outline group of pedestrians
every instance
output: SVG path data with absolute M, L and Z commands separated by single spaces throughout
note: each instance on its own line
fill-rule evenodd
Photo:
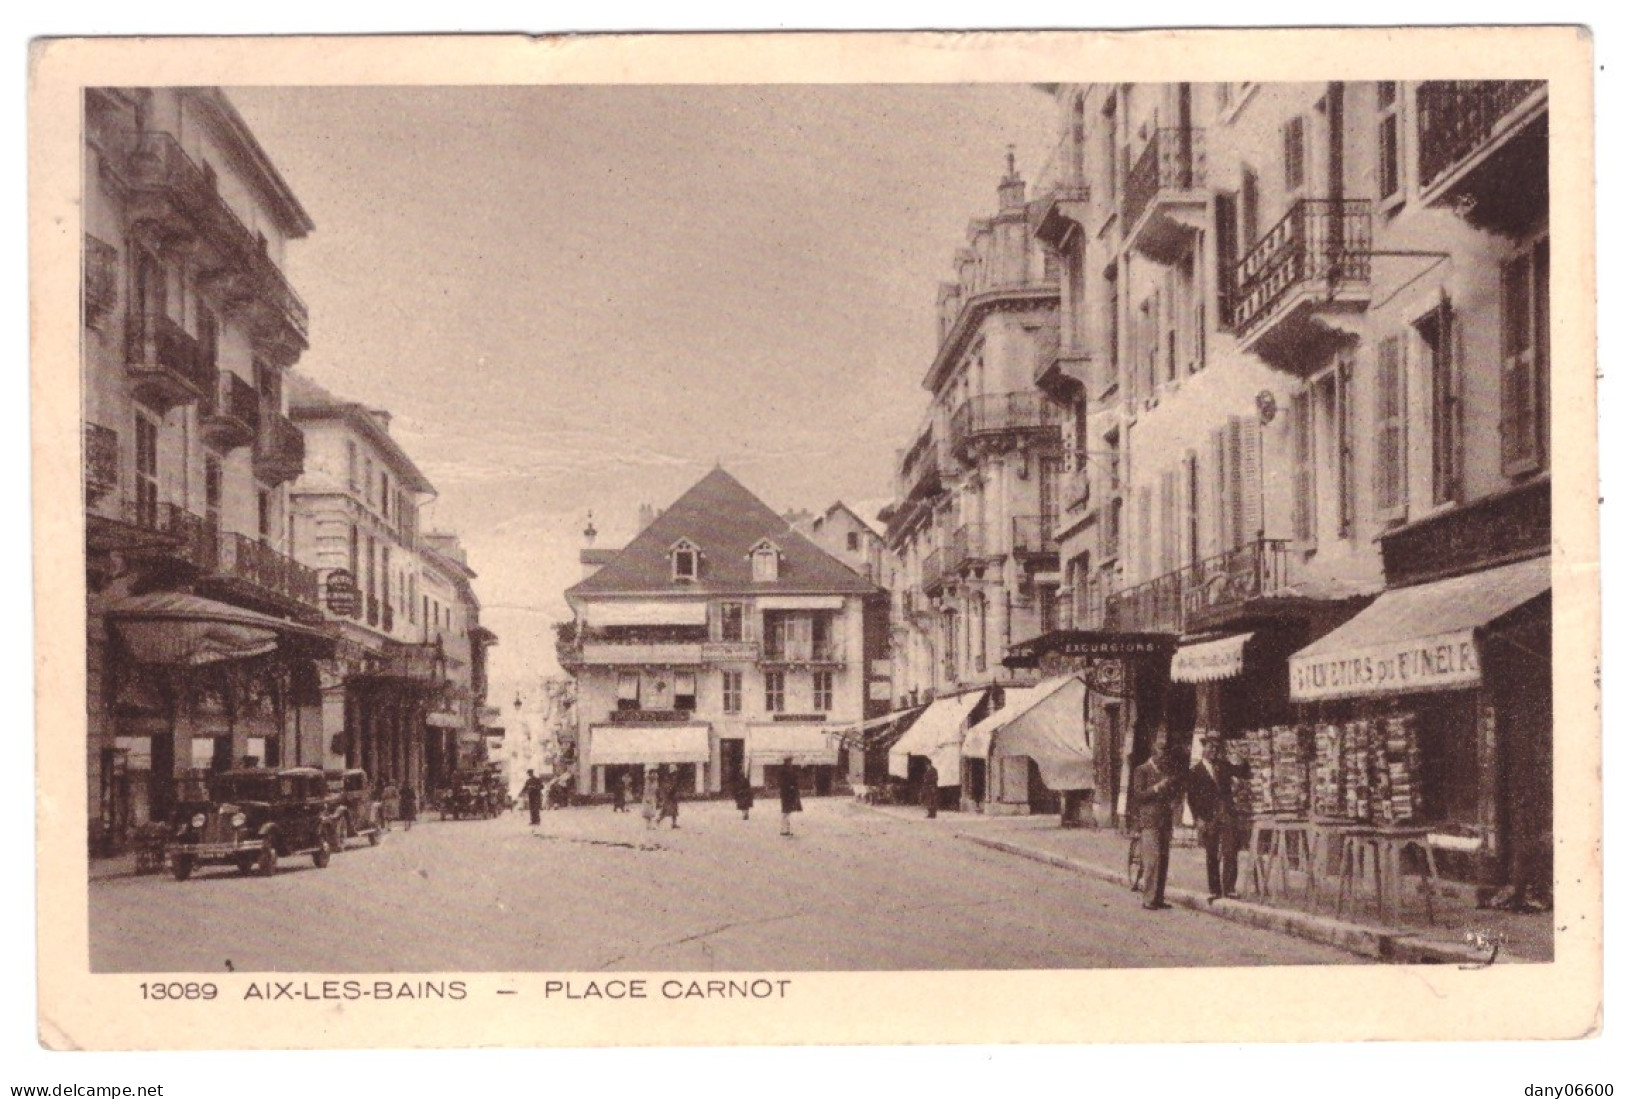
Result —
M 641 801 L 641 814 L 648 830 L 653 830 L 669 818 L 673 830 L 678 829 L 680 796 L 678 771 L 667 764 L 645 769 Z M 803 811 L 800 793 L 800 769 L 795 765 L 793 757 L 785 757 L 778 773 L 778 789 L 781 813 L 781 835 L 792 836 L 792 815 Z M 520 795 L 527 801 L 532 826 L 539 824 L 545 784 L 533 771 L 529 771 Z M 634 781 L 631 772 L 624 772 L 610 784 L 613 812 L 631 812 L 629 807 L 634 798 Z M 742 773 L 733 788 L 734 802 L 744 821 L 748 821 L 755 802 L 755 793 L 747 770 Z
M 1235 780 L 1249 778 L 1249 766 L 1231 764 L 1224 756 L 1221 734 L 1210 729 L 1201 735 L 1202 758 L 1185 771 L 1180 766 L 1170 739 L 1163 729 L 1151 758 L 1133 770 L 1130 785 L 1131 825 L 1139 844 L 1144 909 L 1159 910 L 1171 907 L 1164 901 L 1172 834 L 1181 801 L 1189 805 L 1204 852 L 1210 900 L 1235 896 L 1242 822 L 1235 801 Z
M 802 811 L 799 768 L 795 765 L 792 757 L 785 757 L 780 767 L 778 778 L 778 789 L 781 813 L 781 835 L 790 837 L 793 833 L 791 825 L 792 815 Z M 736 781 L 734 791 L 734 801 L 743 821 L 748 821 L 755 802 L 755 791 L 751 783 L 748 770 L 743 770 Z

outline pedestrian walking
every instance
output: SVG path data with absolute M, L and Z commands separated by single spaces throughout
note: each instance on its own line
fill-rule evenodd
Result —
M 630 772 L 623 772 L 613 786 L 613 811 L 618 812 L 628 812 L 627 804 L 631 791 L 632 782 Z
M 646 824 L 646 829 L 651 830 L 655 828 L 657 822 L 658 782 L 657 772 L 652 768 L 645 770 L 643 785 L 643 791 L 641 812 Z
M 791 815 L 802 811 L 802 806 L 799 789 L 799 770 L 795 765 L 792 757 L 784 757 L 779 776 L 779 792 L 782 818 L 781 835 L 792 836 Z
M 1233 765 L 1225 758 L 1223 737 L 1215 730 L 1206 730 L 1201 734 L 1202 758 L 1191 767 L 1186 782 L 1186 799 L 1196 826 L 1198 839 L 1205 851 L 1209 900 L 1235 896 L 1238 873 L 1237 855 L 1241 837 L 1241 823 L 1234 796 L 1234 782 L 1251 774 L 1247 764 Z
M 417 795 L 414 785 L 406 784 L 401 789 L 399 797 L 399 816 L 405 831 L 410 831 L 417 815 Z
M 938 811 L 939 795 L 939 774 L 932 761 L 927 759 L 926 767 L 922 778 L 921 800 L 926 810 L 927 819 L 935 819 Z
M 659 810 L 656 822 L 657 826 L 660 821 L 670 818 L 674 830 L 678 829 L 678 805 L 679 801 L 678 776 L 675 770 L 662 766 L 658 785 L 659 797 Z
M 743 820 L 748 821 L 754 802 L 754 794 L 748 771 L 744 771 L 738 776 L 735 786 L 734 798 L 737 809 L 741 812 Z
M 527 779 L 521 791 L 526 801 L 532 826 L 539 825 L 543 802 L 544 784 L 533 770 L 527 770 Z
M 1179 775 L 1171 743 L 1164 728 L 1160 733 L 1153 757 L 1133 770 L 1131 778 L 1131 794 L 1134 826 L 1139 833 L 1142 864 L 1144 868 L 1144 908 L 1154 910 L 1169 908 L 1164 899 L 1174 818 L 1181 796 Z

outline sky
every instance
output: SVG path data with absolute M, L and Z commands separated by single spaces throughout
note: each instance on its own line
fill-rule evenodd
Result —
M 342 396 L 389 409 L 394 433 L 438 490 L 425 507 L 424 527 L 457 530 L 468 549 L 486 624 L 501 637 L 490 663 L 496 702 L 542 675 L 557 674 L 550 624 L 571 617 L 561 592 L 580 577 L 578 555 L 590 512 L 601 546 L 620 546 L 634 534 L 639 504 L 665 507 L 718 461 L 776 509 L 880 502 L 889 496 L 896 450 L 907 445 L 926 407 L 921 381 L 935 351 L 935 296 L 971 219 L 992 214 L 1009 145 L 1029 181 L 1046 163 L 1056 136 L 1053 100 L 1033 85 L 774 86 L 445 88 L 234 88 L 227 91 L 316 224 L 314 233 L 288 247 L 289 277 L 311 309 L 311 346 L 296 368 Z

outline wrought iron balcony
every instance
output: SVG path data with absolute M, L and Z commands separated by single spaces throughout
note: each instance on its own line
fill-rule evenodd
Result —
M 1254 600 L 1276 597 L 1286 594 L 1290 559 L 1289 542 L 1265 538 L 1202 560 L 1116 594 L 1107 601 L 1107 627 L 1128 632 L 1179 633 L 1216 626 Z
M 1018 559 L 1026 561 L 1058 557 L 1059 547 L 1056 537 L 1057 518 L 1052 515 L 1017 516 L 1012 519 L 1011 554 Z
M 588 637 L 581 645 L 581 663 L 594 666 L 633 665 L 699 665 L 704 661 L 702 641 L 606 640 Z
M 437 686 L 447 683 L 447 669 L 446 658 L 440 646 L 434 643 L 410 643 L 386 640 L 383 651 L 377 662 L 378 673 L 381 677 L 415 683 L 424 686 Z
M 259 429 L 255 439 L 253 457 L 256 476 L 273 486 L 295 478 L 304 471 L 305 439 L 302 431 L 285 416 L 268 408 L 260 411 Z
M 110 492 L 118 489 L 120 461 L 118 433 L 109 428 L 87 422 L 83 425 L 85 489 L 87 504 L 94 505 Z
M 944 560 L 944 571 L 953 572 L 984 565 L 1000 552 L 994 540 L 990 539 L 987 525 L 980 523 L 965 523 L 954 532 L 949 542 Z
M 1058 440 L 1060 436 L 1060 410 L 1038 391 L 1030 390 L 1001 394 L 970 397 L 954 412 L 950 427 L 951 448 L 956 456 L 962 456 L 975 440 L 991 437 L 1036 434 L 1049 435 Z
M 260 418 L 260 396 L 255 388 L 231 371 L 219 371 L 216 386 L 205 398 L 200 407 L 200 430 L 211 445 L 221 449 L 231 449 L 246 445 L 254 440 L 258 431 Z
M 1370 202 L 1363 200 L 1302 199 L 1296 202 L 1235 267 L 1234 325 L 1243 347 L 1255 351 L 1273 363 L 1290 368 L 1314 362 L 1313 348 L 1334 335 L 1322 321 L 1330 314 L 1362 311 L 1369 302 L 1372 237 Z
M 1155 129 L 1124 183 L 1121 222 L 1126 243 L 1159 263 L 1171 262 L 1200 225 L 1200 216 L 1205 207 L 1206 165 L 1205 132 L 1188 127 Z
M 216 389 L 218 371 L 213 358 L 207 355 L 197 339 L 168 317 L 131 311 L 126 321 L 126 366 L 138 399 L 162 411 L 203 399 Z
M 291 363 L 308 345 L 308 309 L 259 242 L 261 238 L 244 223 L 219 192 L 212 178 L 190 157 L 172 135 L 157 131 L 133 131 L 120 134 L 112 165 L 131 191 L 132 218 L 154 222 L 171 235 L 198 245 L 204 283 L 228 305 L 247 309 L 256 342 L 279 364 Z
M 1548 205 L 1547 175 L 1548 163 L 1547 88 L 1544 81 L 1427 81 L 1417 87 L 1418 174 L 1424 204 L 1454 208 L 1475 226 L 1516 234 L 1545 212 Z
M 941 588 L 944 577 L 943 560 L 944 556 L 942 549 L 931 551 L 921 562 L 921 584 L 922 590 L 928 593 Z
M 250 588 L 257 594 L 312 609 L 319 607 L 319 572 L 296 561 L 252 537 L 237 533 L 227 533 L 220 536 L 219 576 Z
M 927 436 L 923 436 L 915 444 L 905 458 L 900 473 L 900 494 L 902 499 L 911 500 L 927 496 L 936 492 L 941 487 L 941 469 L 937 444 Z

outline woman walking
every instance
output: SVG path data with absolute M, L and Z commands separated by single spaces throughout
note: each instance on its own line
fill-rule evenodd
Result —
M 748 822 L 751 809 L 754 803 L 754 793 L 750 781 L 749 773 L 746 771 L 741 773 L 736 782 L 734 800 L 738 809 L 742 814 L 742 819 Z
M 405 784 L 401 789 L 399 800 L 399 814 L 405 831 L 410 831 L 417 815 L 417 798 L 415 787 L 410 784 Z
M 658 781 L 657 772 L 652 768 L 648 768 L 644 774 L 641 812 L 645 821 L 647 830 L 653 830 L 656 825 L 658 793 Z
M 659 811 L 656 824 L 669 817 L 675 831 L 678 827 L 678 805 L 679 801 L 678 786 L 678 777 L 674 770 L 669 770 L 663 766 L 658 786 L 659 794 Z
M 803 811 L 799 790 L 799 769 L 794 765 L 792 757 L 784 757 L 779 776 L 779 791 L 782 817 L 781 836 L 791 836 L 791 814 Z

